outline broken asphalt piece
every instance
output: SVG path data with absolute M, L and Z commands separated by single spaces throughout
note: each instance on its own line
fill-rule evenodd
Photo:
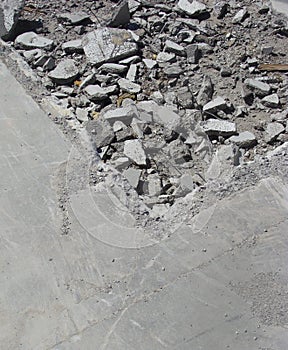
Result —
M 70 59 L 63 59 L 65 60 L 59 62 L 55 69 L 50 72 L 49 72 L 48 76 L 51 80 L 57 84 L 61 85 L 62 84 L 68 84 L 72 82 L 76 79 L 79 74 L 78 68 L 76 66 L 74 60 Z
M 35 49 L 37 48 L 42 49 L 51 50 L 53 46 L 53 41 L 47 38 L 41 36 L 33 32 L 27 32 L 18 36 L 15 40 L 15 45 L 17 48 L 24 49 Z
M 106 62 L 115 62 L 127 57 L 134 55 L 137 51 L 137 44 L 133 40 L 133 38 L 130 32 L 124 29 L 106 28 L 99 28 L 87 34 L 84 38 L 82 43 L 85 54 L 89 62 L 96 65 L 99 65 Z

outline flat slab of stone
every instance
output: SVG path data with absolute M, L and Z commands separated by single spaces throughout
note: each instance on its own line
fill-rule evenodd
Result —
M 185 13 L 191 16 L 196 16 L 202 13 L 207 11 L 207 8 L 205 4 L 201 2 L 195 0 L 191 1 L 187 0 L 180 0 L 177 4 L 178 8 L 184 12 Z
M 137 140 L 128 140 L 124 142 L 124 154 L 134 162 L 138 165 L 140 165 L 145 166 L 147 161 L 147 157 L 142 145 L 141 141 Z
M 208 135 L 215 136 L 220 136 L 218 135 L 226 136 L 230 136 L 236 133 L 236 124 L 232 122 L 230 122 L 223 120 L 214 119 L 210 119 L 208 120 L 200 123 L 203 129 Z
M 106 62 L 116 62 L 122 59 L 127 57 L 132 56 L 137 52 L 137 44 L 133 40 L 133 38 L 130 32 L 124 29 L 108 28 L 105 27 L 97 29 L 89 33 L 84 37 L 83 42 L 83 48 L 86 56 L 89 62 L 96 65 L 99 65 Z
M 74 60 L 70 59 L 63 59 L 65 60 L 59 62 L 55 69 L 51 71 L 48 75 L 51 80 L 57 84 L 68 84 L 74 81 L 77 77 L 79 73 L 78 69 L 75 64 Z
M 18 36 L 15 40 L 15 46 L 21 49 L 38 49 L 36 48 L 49 50 L 51 49 L 53 45 L 53 41 L 47 38 L 41 36 L 33 32 L 27 32 Z
M 248 131 L 244 131 L 244 132 L 239 133 L 239 135 L 235 135 L 230 137 L 229 140 L 230 141 L 238 146 L 242 148 L 249 148 L 254 146 L 257 142 L 256 138 L 254 134 Z
M 246 79 L 244 83 L 245 83 L 246 86 L 257 94 L 261 96 L 264 96 L 269 94 L 271 90 L 271 89 L 270 85 L 259 80 L 248 78 L 250 79 Z

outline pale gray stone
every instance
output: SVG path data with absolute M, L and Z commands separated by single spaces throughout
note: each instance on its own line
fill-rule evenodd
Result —
M 32 63 L 39 59 L 43 54 L 43 51 L 40 49 L 31 49 L 33 50 L 24 51 L 23 55 L 27 61 L 27 62 Z
M 141 91 L 141 87 L 140 85 L 130 81 L 130 80 L 123 78 L 122 78 L 118 80 L 119 87 L 123 90 L 121 91 L 127 92 L 132 94 L 135 93 L 139 93 Z
M 235 135 L 230 137 L 228 140 L 235 144 L 241 148 L 248 148 L 252 147 L 257 144 L 256 136 L 252 133 L 248 131 L 244 131 L 244 132 L 239 133 L 239 135 Z
M 87 131 L 90 136 L 93 143 L 95 144 L 96 148 L 101 148 L 110 145 L 110 144 L 113 140 L 115 136 L 112 128 L 109 123 L 101 118 L 100 118 L 96 120 L 91 120 L 87 123 L 86 128 Z
M 161 180 L 158 174 L 152 174 L 147 177 L 148 187 L 148 193 L 150 197 L 157 196 L 161 194 L 162 189 L 162 185 Z
M 285 132 L 285 128 L 284 127 L 281 123 L 277 122 L 271 122 L 273 123 L 268 123 L 268 124 L 265 131 L 265 141 L 268 143 L 273 142 L 281 133 Z
M 93 101 L 99 101 L 104 100 L 108 98 L 108 94 L 107 89 L 100 87 L 102 86 L 96 85 L 88 85 L 85 89 L 84 87 L 84 92 L 86 93 L 88 98 Z
M 208 103 L 211 99 L 212 98 L 214 89 L 213 86 L 211 78 L 205 74 L 201 87 L 197 96 L 197 102 L 199 106 L 203 106 Z
M 185 54 L 185 48 L 182 46 L 170 40 L 166 40 L 165 45 L 165 51 L 174 53 L 178 55 L 184 56 Z
M 206 5 L 198 1 L 192 0 L 194 1 L 184 0 L 180 0 L 177 5 L 180 10 L 191 16 L 196 16 L 202 13 L 207 11 L 207 9 Z
M 261 103 L 265 106 L 271 108 L 277 108 L 279 105 L 279 98 L 277 94 L 275 93 L 270 95 L 269 95 L 265 97 L 261 100 Z
M 81 23 L 90 19 L 90 16 L 86 13 L 82 12 L 79 12 L 75 13 L 63 13 L 58 16 L 59 19 L 67 22 L 73 25 L 77 25 Z
M 78 69 L 75 64 L 74 60 L 70 59 L 63 59 L 65 60 L 59 62 L 55 69 L 51 71 L 48 75 L 48 76 L 51 80 L 57 84 L 67 84 L 73 82 L 77 77 L 79 73 Z
M 137 69 L 138 69 L 136 64 L 131 64 L 128 71 L 126 75 L 126 79 L 132 82 L 135 82 L 137 75 Z
M 82 41 L 81 39 L 77 39 L 75 40 L 71 40 L 62 44 L 62 49 L 67 53 L 79 53 L 83 52 Z
M 104 71 L 110 73 L 120 74 L 126 72 L 127 70 L 127 66 L 125 65 L 113 63 L 104 63 L 99 69 Z
M 76 117 L 79 121 L 84 122 L 88 121 L 88 111 L 86 109 L 80 108 L 78 108 L 80 107 L 76 108 Z
M 123 171 L 123 175 L 128 181 L 131 186 L 136 189 L 138 186 L 142 170 L 133 168 L 129 168 Z
M 22 9 L 24 5 L 24 0 L 2 0 L 0 4 L 0 37 L 4 39 L 8 39 L 11 34 L 12 34 Z
M 142 166 L 146 166 L 147 157 L 142 145 L 142 142 L 138 140 L 128 140 L 124 141 L 124 154 L 138 165 Z
M 220 96 L 217 97 L 203 106 L 203 112 L 208 112 L 213 113 L 218 112 L 218 111 L 227 109 L 227 104 L 224 98 Z
M 87 34 L 84 38 L 82 43 L 85 54 L 89 62 L 96 65 L 99 65 L 105 62 L 114 62 L 133 55 L 137 52 L 137 44 L 132 41 L 132 36 L 130 32 L 126 30 L 122 29 L 108 28 L 99 28 Z
M 157 66 L 157 62 L 155 60 L 149 59 L 143 59 L 143 61 L 145 65 L 148 69 L 152 69 L 156 67 Z
M 53 46 L 53 41 L 47 38 L 41 36 L 33 32 L 27 32 L 18 36 L 15 40 L 15 45 L 17 48 L 24 49 L 35 49 L 37 48 L 42 49 L 51 50 Z
M 209 120 L 201 122 L 201 125 L 203 129 L 208 135 L 215 136 L 229 136 L 235 134 L 237 130 L 236 129 L 236 125 L 235 123 L 223 120 L 213 119 L 209 119 Z
M 246 79 L 244 83 L 246 86 L 257 94 L 261 96 L 264 96 L 269 94 L 271 90 L 271 89 L 270 85 L 261 81 L 254 79 L 248 78 L 250 79 Z
M 124 107 L 113 109 L 111 109 L 103 113 L 103 118 L 107 120 L 110 124 L 114 124 L 114 122 L 119 121 L 123 122 L 126 126 L 130 125 L 133 119 L 133 118 L 137 117 L 137 113 L 133 107 L 127 106 L 129 107 Z
M 248 8 L 244 7 L 240 10 L 239 10 L 233 18 L 232 21 L 233 24 L 241 23 L 246 17 L 248 13 L 247 9 Z
M 157 56 L 156 61 L 161 64 L 163 63 L 172 62 L 174 59 L 175 61 L 175 54 L 173 53 L 163 52 L 159 52 Z

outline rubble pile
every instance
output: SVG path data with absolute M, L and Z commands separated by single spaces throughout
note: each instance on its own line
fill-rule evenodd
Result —
M 260 66 L 266 63 L 280 64 L 287 63 L 288 27 L 286 18 L 273 13 L 269 2 L 205 0 L 153 1 L 138 0 L 120 1 L 48 1 L 40 0 L 34 5 L 29 2 L 22 10 L 16 30 L 13 45 L 41 78 L 44 85 L 56 104 L 68 112 L 62 122 L 74 129 L 86 129 L 102 164 L 92 175 L 94 183 L 105 182 L 111 169 L 118 174 L 117 180 L 125 185 L 127 197 L 134 193 L 154 219 L 163 217 L 175 203 L 199 188 L 204 188 L 206 183 L 229 175 L 233 168 L 264 154 L 288 140 L 287 75 L 284 71 L 267 71 Z

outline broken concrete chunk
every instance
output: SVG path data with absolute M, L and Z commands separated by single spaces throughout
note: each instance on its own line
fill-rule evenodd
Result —
M 147 157 L 142 145 L 142 142 L 138 140 L 126 140 L 124 143 L 124 154 L 138 165 L 141 166 L 146 166 Z
M 79 73 L 78 69 L 75 64 L 74 60 L 70 59 L 63 59 L 65 60 L 59 62 L 55 69 L 51 71 L 48 75 L 48 76 L 51 80 L 57 84 L 68 84 L 74 81 L 77 77 Z
M 268 84 L 258 80 L 249 78 L 250 79 L 246 79 L 244 83 L 247 87 L 256 93 L 257 95 L 262 96 L 268 95 L 270 93 L 271 89 L 270 85 L 268 85 Z
M 24 5 L 24 1 L 22 0 L 2 0 L 0 6 L 0 37 L 6 40 L 8 40 L 10 36 L 12 34 L 23 7 Z
M 273 142 L 281 133 L 285 132 L 285 130 L 284 126 L 280 123 L 276 122 L 273 122 L 268 124 L 266 129 L 265 132 L 265 141 L 268 143 Z
M 183 190 L 187 190 L 188 192 L 192 191 L 195 187 L 194 181 L 193 180 L 193 176 L 189 174 L 183 174 L 180 179 L 180 185 Z
M 108 94 L 106 89 L 98 85 L 88 85 L 84 90 L 87 95 L 88 98 L 93 101 L 99 101 L 104 100 L 108 98 Z
M 157 62 L 155 60 L 149 59 L 143 59 L 143 61 L 145 65 L 148 69 L 152 69 L 156 67 L 157 66 Z
M 199 92 L 197 96 L 197 102 L 199 106 L 203 106 L 208 103 L 211 99 L 213 95 L 214 90 L 211 78 L 209 76 L 205 75 Z
M 244 132 L 239 133 L 239 135 L 231 136 L 228 140 L 235 144 L 241 148 L 250 148 L 256 145 L 258 143 L 254 134 L 248 131 L 246 131 Z
M 227 14 L 229 6 L 229 3 L 225 1 L 217 1 L 214 6 L 214 11 L 218 19 L 222 19 Z
M 132 82 L 127 79 L 123 78 L 122 78 L 118 80 L 119 87 L 125 92 L 132 93 L 130 94 L 139 93 L 141 90 L 141 86 L 138 84 Z
M 128 181 L 131 186 L 135 189 L 138 187 L 139 182 L 142 170 L 133 168 L 129 168 L 123 171 L 123 175 Z
M 248 13 L 247 9 L 248 8 L 244 7 L 242 9 L 238 11 L 232 20 L 232 23 L 235 24 L 240 23 L 247 17 Z
M 73 25 L 77 25 L 82 23 L 83 22 L 90 20 L 90 16 L 86 13 L 82 12 L 78 12 L 76 13 L 63 13 L 58 16 L 58 18 L 60 21 L 64 21 L 69 23 Z
M 172 127 L 177 124 L 180 120 L 180 118 L 178 114 L 174 112 L 171 108 L 164 106 L 157 106 L 154 111 L 153 116 L 153 120 L 158 123 L 162 125 L 165 125 L 167 128 Z
M 148 187 L 148 193 L 150 197 L 157 196 L 161 194 L 162 189 L 162 185 L 161 180 L 158 174 L 152 174 L 147 177 Z
M 210 136 L 230 136 L 236 133 L 236 124 L 232 122 L 230 122 L 223 120 L 213 119 L 209 119 L 209 120 L 201 122 L 201 125 L 204 131 Z
M 200 14 L 207 11 L 207 9 L 206 5 L 200 2 L 195 0 L 191 1 L 187 0 L 180 0 L 177 5 L 179 9 L 183 11 L 185 13 L 191 16 L 196 16 L 196 17 Z
M 24 49 L 35 49 L 37 48 L 42 49 L 51 50 L 53 46 L 53 41 L 47 38 L 41 36 L 33 32 L 27 32 L 18 36 L 15 40 L 15 45 L 17 48 Z
M 227 104 L 224 98 L 223 98 L 219 96 L 213 100 L 209 102 L 203 106 L 203 112 L 216 113 L 221 110 L 222 111 L 227 109 Z
M 270 95 L 269 95 L 263 98 L 262 97 L 261 103 L 265 106 L 271 108 L 277 108 L 279 105 L 279 98 L 277 94 L 275 93 Z
M 33 50 L 24 51 L 23 56 L 24 56 L 28 63 L 32 63 L 36 61 L 43 55 L 43 51 L 40 49 L 31 49 Z
M 191 92 L 187 86 L 186 86 L 179 88 L 177 91 L 177 100 L 180 106 L 184 108 L 193 108 L 194 105 L 193 100 L 193 96 Z
M 175 58 L 175 54 L 173 53 L 164 52 L 160 52 L 157 56 L 156 60 L 159 64 L 163 64 L 164 62 L 164 64 L 168 62 L 172 62 Z
M 178 55 L 183 56 L 185 55 L 185 48 L 178 44 L 170 40 L 166 40 L 165 45 L 165 51 L 174 53 Z
M 187 145 L 184 144 L 180 139 L 176 139 L 168 144 L 167 149 L 170 157 L 169 159 L 173 162 L 171 163 L 182 164 L 191 160 L 191 154 Z
M 115 74 L 119 74 L 123 73 L 127 71 L 127 66 L 121 64 L 109 63 L 104 63 L 99 69 L 106 72 Z
M 66 42 L 62 44 L 62 49 L 67 53 L 79 53 L 83 52 L 82 41 L 83 40 L 78 39 L 77 40 L 73 40 Z
M 137 44 L 132 41 L 132 36 L 130 32 L 126 30 L 122 29 L 108 28 L 99 28 L 87 34 L 84 38 L 82 43 L 85 54 L 90 63 L 97 65 L 99 65 L 105 62 L 114 62 L 127 57 L 134 55 L 137 51 Z
M 87 123 L 86 128 L 87 131 L 90 136 L 92 141 L 95 145 L 97 149 L 100 148 L 110 145 L 114 138 L 114 133 L 112 128 L 109 123 L 101 118 L 100 118 L 96 120 L 91 120 Z
M 181 74 L 183 73 L 183 69 L 177 64 L 172 64 L 164 68 L 164 72 L 167 76 L 169 78 L 173 78 L 177 77 Z
M 110 27 L 116 27 L 123 26 L 127 25 L 130 21 L 130 12 L 128 2 L 126 0 L 119 3 L 121 4 L 117 4 L 117 7 L 113 14 L 112 19 L 109 24 Z
M 118 108 L 109 110 L 105 112 L 104 111 L 103 118 L 106 119 L 112 125 L 115 123 L 113 122 L 119 121 L 123 122 L 126 126 L 129 126 L 132 121 L 133 118 L 137 118 L 137 114 L 135 110 L 133 108 L 127 107 L 121 107 L 123 108 Z
M 126 75 L 126 79 L 133 82 L 136 80 L 137 72 L 137 65 L 135 64 L 131 64 L 128 71 Z
M 188 63 L 195 64 L 197 64 L 200 56 L 200 52 L 197 44 L 190 44 L 185 48 L 186 52 L 187 59 Z

